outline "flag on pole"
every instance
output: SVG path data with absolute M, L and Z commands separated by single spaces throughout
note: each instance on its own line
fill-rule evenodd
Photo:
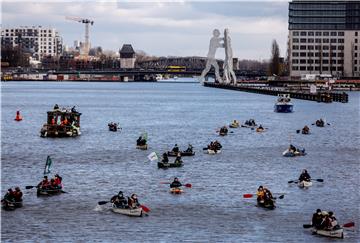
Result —
M 151 162 L 156 161 L 158 160 L 158 156 L 157 156 L 156 152 L 153 152 L 147 156 L 148 158 Z
M 142 134 L 141 136 L 146 142 L 148 140 L 148 136 L 146 132 Z
M 52 163 L 52 161 L 50 157 L 51 156 L 47 156 L 47 158 L 44 170 L 44 175 L 49 174 L 50 172 L 50 167 Z

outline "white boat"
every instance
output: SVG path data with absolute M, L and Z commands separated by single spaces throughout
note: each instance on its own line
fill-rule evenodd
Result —
M 305 149 L 299 150 L 294 152 L 289 150 L 290 149 L 286 149 L 282 154 L 284 155 L 282 156 L 288 157 L 303 156 L 307 155 L 306 154 Z
M 129 216 L 137 217 L 141 217 L 143 212 L 143 209 L 141 207 L 133 209 L 127 208 L 119 208 L 112 204 L 112 206 L 111 210 L 115 213 L 117 213 Z
M 208 149 L 207 148 L 207 153 L 211 155 L 217 154 L 221 153 L 221 150 L 217 150 L 216 153 L 214 150 Z
M 279 94 L 278 97 L 276 104 L 274 106 L 274 110 L 275 112 L 284 113 L 291 113 L 293 110 L 293 105 L 291 102 L 290 94 Z
M 338 228 L 340 229 L 332 230 L 324 230 L 314 229 L 312 230 L 313 234 L 317 234 L 323 236 L 334 238 L 344 238 L 343 228 Z
M 298 186 L 302 188 L 306 188 L 312 186 L 313 183 L 310 181 L 302 181 L 298 183 Z

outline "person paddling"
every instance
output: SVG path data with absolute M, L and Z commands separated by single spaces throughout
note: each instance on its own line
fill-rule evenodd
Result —
M 49 187 L 50 183 L 47 176 L 44 176 L 43 180 L 39 183 L 37 187 L 41 188 L 42 189 L 47 189 L 45 188 Z
M 112 203 L 118 208 L 125 208 L 127 206 L 127 202 L 125 197 L 123 196 L 123 192 L 121 191 L 120 190 L 118 194 L 113 196 L 110 201 Z
M 131 197 L 128 198 L 128 206 L 133 209 L 136 208 L 137 208 L 141 205 L 140 204 L 138 201 L 137 196 L 136 194 L 132 194 Z
M 178 178 L 176 177 L 175 177 L 173 182 L 170 184 L 170 188 L 178 188 L 182 186 L 182 185 Z
M 258 189 L 256 194 L 257 196 L 257 201 L 263 203 L 264 201 L 265 193 L 263 189 L 263 186 L 260 185 Z
M 172 152 L 177 153 L 179 152 L 179 148 L 177 144 L 175 144 L 172 150 Z
M 163 153 L 162 158 L 162 163 L 168 163 L 169 161 L 167 153 Z
M 311 177 L 307 171 L 308 170 L 304 169 L 299 177 L 298 181 L 299 179 L 299 183 L 300 182 L 304 181 L 309 182 L 311 181 Z
M 321 209 L 317 209 L 315 213 L 313 214 L 312 221 L 312 226 L 316 228 L 316 229 L 320 229 L 322 228 L 321 226 L 323 222 L 324 219 L 324 215 L 323 217 Z

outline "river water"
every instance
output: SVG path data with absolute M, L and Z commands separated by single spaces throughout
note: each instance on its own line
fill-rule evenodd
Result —
M 359 236 L 360 173 L 359 128 L 359 93 L 351 93 L 347 104 L 337 103 L 327 104 L 293 99 L 295 113 L 285 114 L 272 112 L 276 97 L 242 92 L 208 88 L 192 83 L 114 83 L 8 82 L 2 83 L 1 126 L 1 192 L 3 196 L 8 187 L 19 185 L 24 191 L 24 207 L 11 212 L 1 211 L 1 237 L 3 242 L 215 242 L 328 242 L 329 239 L 313 235 L 301 225 L 309 223 L 312 214 L 317 208 L 334 211 L 340 223 L 355 222 L 356 228 L 345 232 L 345 242 L 359 242 Z M 82 135 L 75 138 L 52 139 L 39 137 L 40 128 L 46 120 L 46 113 L 56 103 L 61 106 L 76 107 L 82 113 L 81 120 Z M 97 206 L 98 201 L 107 200 L 121 189 L 126 194 L 137 193 L 141 203 L 152 209 L 148 217 L 134 218 L 112 213 L 106 206 Z M 47 154 L 53 158 L 52 175 L 58 173 L 62 176 L 66 193 L 49 198 L 37 197 L 35 189 L 25 190 L 25 185 L 36 185 L 41 179 Z M 183 157 L 184 167 L 165 170 L 158 169 L 156 163 L 148 161 L 147 156 L 154 151 L 161 153 L 172 148 L 176 142 L 184 150 L 189 142 L 195 147 L 196 157 Z M 285 193 L 284 200 L 277 199 L 277 208 L 271 212 L 257 207 L 254 199 L 242 199 L 244 193 L 254 193 L 260 184 L 265 185 L 275 193 Z M 227 137 L 218 137 L 216 129 L 236 118 L 242 122 L 252 117 L 259 123 L 268 128 L 267 132 L 259 134 L 247 128 L 234 129 Z M 316 183 L 306 191 L 286 182 L 296 179 L 305 167 L 312 177 L 325 179 L 325 183 Z M 170 195 L 168 186 L 159 183 L 171 180 L 175 175 L 184 183 L 190 183 L 194 186 L 180 195 Z M 290 142 L 299 147 L 305 147 L 308 153 L 305 157 L 289 158 L 282 157 L 282 153 L 288 146 Z M 214 156 L 203 154 L 202 148 L 217 138 L 223 145 L 222 153 Z M 134 148 L 138 136 L 145 131 L 149 134 L 149 151 L 141 151 Z M 108 131 L 107 123 L 111 121 L 119 122 L 124 130 L 116 133 Z M 331 125 L 324 128 L 318 128 L 310 124 L 322 117 Z M 310 126 L 311 135 L 296 134 L 296 130 L 302 128 L 306 124 Z M 14 122 L 15 110 L 21 110 L 24 120 L 20 122 Z

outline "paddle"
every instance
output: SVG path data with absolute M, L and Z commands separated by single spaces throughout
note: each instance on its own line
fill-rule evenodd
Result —
M 340 227 L 346 227 L 344 228 L 353 227 L 355 226 L 355 223 L 354 222 L 351 222 L 344 224 Z M 311 224 L 305 224 L 304 223 L 303 228 L 311 228 L 314 226 Z
M 192 188 L 192 184 L 188 183 L 184 185 L 181 186 L 184 186 L 188 188 Z M 160 182 L 160 184 L 172 184 L 169 182 Z
M 256 194 L 243 194 L 243 197 L 246 198 L 253 198 L 251 197 L 256 196 Z M 282 199 L 283 199 L 285 195 L 283 195 L 285 194 L 281 195 L 277 198 Z M 273 199 L 278 199 L 275 197 L 273 197 Z
M 296 133 L 300 133 L 300 130 L 296 130 Z
M 24 187 L 27 189 L 31 189 L 35 187 L 37 188 L 37 186 L 28 186 Z
M 323 182 L 325 181 L 322 179 L 311 179 L 312 181 Z M 292 181 L 288 181 L 288 183 L 299 183 L 299 180 L 290 180 Z

